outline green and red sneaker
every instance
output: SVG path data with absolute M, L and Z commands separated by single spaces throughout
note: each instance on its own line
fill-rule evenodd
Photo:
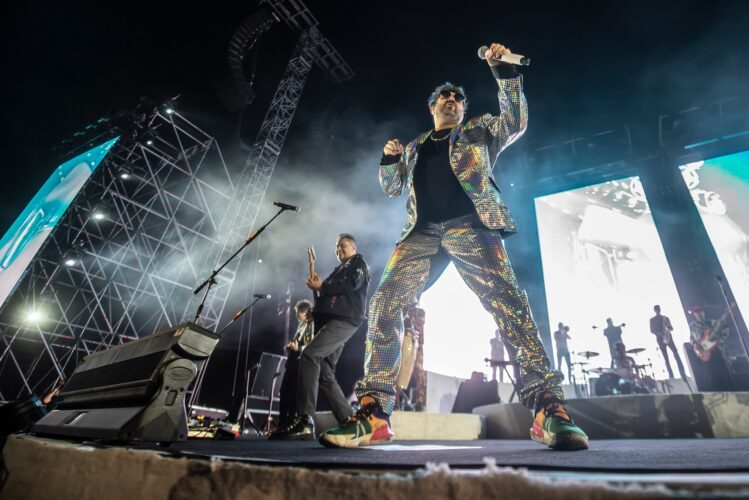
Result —
M 584 450 L 588 449 L 588 437 L 583 430 L 576 426 L 567 411 L 562 401 L 554 397 L 543 399 L 537 410 L 530 433 L 533 440 L 556 450 L 569 451 Z
M 383 412 L 375 399 L 369 396 L 364 396 L 361 401 L 361 408 L 345 423 L 337 427 L 324 432 L 320 435 L 319 442 L 323 445 L 330 448 L 352 448 L 382 444 L 392 441 L 394 434 L 390 427 L 389 416 Z

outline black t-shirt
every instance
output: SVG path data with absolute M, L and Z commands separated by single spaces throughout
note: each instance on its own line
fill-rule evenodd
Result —
M 417 217 L 418 225 L 433 222 L 441 222 L 476 212 L 474 205 L 459 182 L 449 162 L 449 138 L 450 130 L 446 129 L 435 132 L 419 147 L 417 163 L 414 169 L 413 180 L 416 197 Z

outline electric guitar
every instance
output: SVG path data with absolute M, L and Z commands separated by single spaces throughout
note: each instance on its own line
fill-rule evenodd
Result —
M 316 257 L 314 248 L 312 247 L 308 247 L 307 251 L 309 264 L 309 279 L 314 279 L 315 275 L 315 261 Z
M 724 336 L 723 329 L 724 324 L 730 313 L 730 309 L 731 305 L 727 311 L 711 326 L 704 329 L 699 339 L 692 339 L 693 348 L 695 353 L 701 361 L 708 362 L 711 358 L 712 354 Z
M 290 350 L 290 347 L 294 342 L 301 343 L 305 346 L 309 344 L 314 336 L 314 323 L 312 322 L 303 330 L 298 330 L 292 341 L 286 347 L 286 351 Z M 307 252 L 309 264 L 309 278 L 313 279 L 315 275 L 315 271 L 314 266 L 316 257 L 315 252 L 313 247 L 308 247 Z

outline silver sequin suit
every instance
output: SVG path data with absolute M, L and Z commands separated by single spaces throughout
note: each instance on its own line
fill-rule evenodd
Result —
M 426 285 L 442 272 L 449 258 L 471 290 L 479 297 L 483 306 L 493 317 L 502 333 L 503 342 L 512 359 L 520 365 L 523 387 L 519 398 L 527 407 L 533 408 L 544 391 L 561 398 L 561 373 L 552 371 L 532 317 L 526 294 L 519 287 L 501 239 L 517 231 L 516 225 L 492 175 L 492 168 L 500 152 L 524 134 L 527 124 L 527 106 L 520 77 L 498 80 L 499 115 L 481 115 L 453 128 L 449 140 L 449 160 L 455 175 L 476 208 L 476 213 L 440 223 L 427 224 L 415 230 L 417 215 L 413 178 L 419 147 L 429 136 L 429 132 L 423 133 L 408 145 L 397 163 L 380 166 L 379 179 L 384 192 L 391 197 L 400 196 L 405 188 L 410 192 L 407 205 L 408 218 L 395 250 L 385 268 L 380 284 L 369 305 L 369 324 L 365 358 L 365 373 L 356 390 L 358 397 L 374 396 L 387 414 L 392 413 L 395 403 L 395 384 L 400 367 L 404 312 L 417 302 Z M 455 332 L 457 343 L 464 332 Z

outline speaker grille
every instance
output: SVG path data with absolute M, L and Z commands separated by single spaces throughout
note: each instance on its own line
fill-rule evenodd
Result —
M 111 386 L 124 383 L 141 382 L 146 383 L 151 380 L 167 350 L 155 352 L 142 356 L 88 370 L 75 373 L 65 385 L 62 396 L 75 391 L 96 388 L 100 390 L 104 390 Z

